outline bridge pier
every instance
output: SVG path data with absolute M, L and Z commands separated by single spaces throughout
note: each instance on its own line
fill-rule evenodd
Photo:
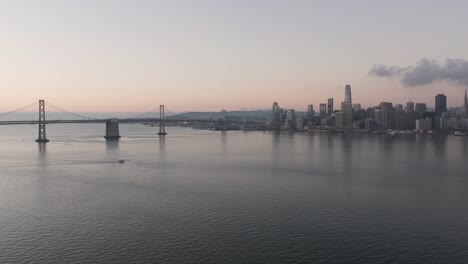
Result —
M 167 134 L 165 131 L 165 114 L 164 105 L 160 105 L 160 111 L 159 128 L 159 133 L 158 131 L 157 135 L 162 136 L 168 135 Z
M 43 100 L 39 100 L 39 112 L 38 131 L 38 137 L 36 140 L 36 142 L 41 143 L 45 143 L 49 142 L 49 141 L 46 136 L 46 130 L 45 111 L 45 101 Z
M 111 118 L 106 121 L 106 132 L 105 139 L 108 140 L 117 140 L 120 138 L 119 129 L 119 120 L 115 118 Z
M 221 130 L 222 132 L 226 132 L 227 131 L 226 122 L 226 110 L 224 109 L 222 109 L 222 126 Z

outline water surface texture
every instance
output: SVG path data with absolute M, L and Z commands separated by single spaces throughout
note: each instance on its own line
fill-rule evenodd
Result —
M 395 136 L 356 134 L 277 134 L 269 132 L 253 132 L 231 131 L 226 133 L 167 127 L 169 135 L 162 139 L 156 136 L 157 128 L 139 125 L 120 124 L 122 139 L 117 142 L 104 142 L 104 124 L 47 125 L 50 142 L 41 147 L 35 141 L 37 126 L 0 126 L 0 263 L 468 263 L 468 138 L 452 136 Z

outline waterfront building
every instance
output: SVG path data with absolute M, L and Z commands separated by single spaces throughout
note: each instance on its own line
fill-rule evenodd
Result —
M 405 130 L 409 129 L 408 112 L 405 112 L 396 108 L 394 111 L 395 121 L 395 129 L 398 130 Z
M 360 109 L 356 112 L 355 113 L 355 119 L 358 120 L 362 120 L 366 118 L 367 117 L 367 113 L 366 110 L 362 109 Z
M 467 129 L 468 127 L 468 119 L 459 119 L 457 123 L 458 127 L 461 128 Z
M 379 125 L 373 118 L 369 118 L 367 119 L 366 119 L 365 123 L 365 127 L 366 129 L 371 131 L 376 130 L 378 130 L 379 126 Z
M 375 108 L 369 107 L 368 109 L 367 107 L 366 113 L 366 117 L 369 118 L 374 118 L 375 112 Z
M 296 122 L 295 127 L 297 131 L 304 131 L 306 126 L 307 126 L 307 120 L 305 118 L 301 117 L 302 118 L 296 118 Z
M 361 108 L 361 104 L 352 104 L 353 120 L 358 118 L 357 117 L 358 112 Z
M 432 129 L 432 120 L 429 118 L 425 118 L 427 119 L 420 119 L 416 120 L 416 130 L 421 131 L 428 131 Z
M 431 129 L 434 129 L 435 127 L 436 119 L 435 121 L 436 116 L 436 113 L 434 112 L 427 112 L 423 113 L 423 118 L 426 119 L 430 119 L 431 121 Z
M 444 118 L 440 117 L 435 117 L 434 122 L 434 129 L 438 130 L 443 129 L 443 122 Z
M 335 125 L 335 113 L 333 113 L 333 115 L 329 117 L 326 118 L 326 120 L 327 126 L 334 127 Z
M 353 128 L 361 130 L 366 129 L 366 121 L 364 120 L 356 120 L 358 121 L 354 121 L 353 126 Z
M 457 129 L 459 126 L 459 122 L 457 118 L 453 117 L 447 120 L 446 121 L 445 128 L 448 129 Z
M 335 127 L 337 128 L 341 128 L 345 127 L 343 125 L 343 112 L 336 112 L 334 113 L 335 117 Z
M 393 104 L 389 102 L 382 102 L 380 103 L 381 119 L 381 128 L 384 129 L 394 129 L 394 111 Z
M 327 120 L 326 118 L 322 118 L 321 120 L 320 118 L 320 126 L 327 126 L 328 125 Z
M 341 111 L 343 114 L 343 127 L 346 128 L 352 128 L 353 123 L 353 119 L 352 104 L 350 103 L 344 102 L 342 103 L 341 104 Z
M 408 116 L 408 129 L 414 130 L 416 127 L 416 120 L 421 119 L 423 118 L 423 114 L 419 112 L 413 111 L 409 111 L 411 112 L 407 112 Z
M 295 131 L 296 129 L 296 119 L 295 110 L 293 109 L 286 111 L 286 116 L 285 121 L 283 127 L 284 130 Z
M 444 117 L 443 117 L 441 118 L 440 119 L 440 123 L 439 125 L 440 129 L 447 129 L 447 123 L 448 119 Z
M 379 126 L 381 125 L 381 121 L 382 117 L 380 108 L 376 109 L 374 109 L 374 119 Z
M 447 111 L 447 99 L 445 95 L 443 94 L 437 94 L 435 97 L 435 109 L 436 117 L 441 117 L 441 115 L 442 113 Z

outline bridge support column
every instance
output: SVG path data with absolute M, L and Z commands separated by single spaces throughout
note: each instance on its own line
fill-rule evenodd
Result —
M 226 110 L 224 109 L 222 109 L 222 129 L 221 127 L 222 132 L 226 132 L 227 131 L 226 122 Z
M 160 105 L 160 111 L 159 128 L 159 132 L 157 134 L 160 136 L 164 136 L 168 134 L 165 131 L 165 116 L 164 105 Z
M 106 122 L 106 132 L 105 139 L 108 140 L 117 140 L 120 138 L 119 129 L 119 120 L 115 118 L 111 118 L 113 119 L 108 119 Z
M 38 131 L 38 139 L 36 139 L 36 142 L 40 143 L 44 143 L 49 142 L 49 141 L 46 136 L 46 129 L 45 110 L 45 101 L 43 100 L 39 100 L 39 112 Z

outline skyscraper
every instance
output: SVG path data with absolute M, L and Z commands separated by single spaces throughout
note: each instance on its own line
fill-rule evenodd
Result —
M 381 102 L 380 106 L 381 116 L 381 127 L 384 129 L 394 129 L 394 111 L 393 104 L 389 102 Z
M 353 110 L 356 114 L 360 109 L 361 111 L 361 104 L 357 103 L 359 104 L 353 104 L 352 107 Z
M 343 127 L 348 128 L 352 128 L 353 124 L 353 118 L 352 105 L 349 103 L 344 102 L 342 103 L 341 104 L 341 110 L 343 114 L 342 125 Z
M 327 104 L 323 103 L 325 104 L 320 104 L 319 109 L 320 112 L 319 113 L 320 118 L 325 118 L 326 116 L 326 112 Z
M 367 118 L 374 118 L 375 114 L 375 109 L 371 107 L 369 107 L 368 109 L 367 107 L 366 114 Z
M 314 109 L 312 104 L 310 104 L 309 106 L 308 104 L 307 113 L 307 117 L 310 121 L 311 120 L 315 117 L 315 114 Z
M 416 120 L 423 118 L 423 113 L 415 111 L 412 111 L 408 112 L 408 129 L 415 129 Z
M 336 112 L 335 115 L 335 127 L 338 128 L 343 128 L 343 112 Z
M 395 106 L 394 113 L 394 117 L 395 119 L 394 126 L 396 130 L 407 130 L 409 127 L 409 113 L 407 112 L 405 112 L 396 107 Z
M 277 102 L 274 102 L 272 108 L 272 118 L 271 125 L 273 129 L 278 129 L 281 123 L 281 115 L 279 106 Z
M 406 107 L 406 111 L 408 112 L 412 112 L 416 109 L 415 108 L 414 102 L 410 101 L 408 103 L 407 101 Z
M 292 131 L 296 130 L 296 117 L 294 108 L 286 111 L 286 118 L 283 127 L 283 129 L 287 130 Z
M 344 102 L 347 103 L 352 104 L 351 88 L 351 87 L 348 83 L 345 87 L 345 98 Z
M 327 115 L 330 116 L 331 116 L 334 110 L 333 103 L 333 98 L 329 98 L 328 101 Z
M 374 119 L 380 126 L 382 122 L 382 116 L 381 112 L 380 107 L 376 107 L 378 108 L 374 109 Z
M 442 113 L 447 111 L 447 100 L 445 95 L 443 94 L 439 94 L 435 96 L 435 109 L 436 117 L 440 117 Z
M 426 112 L 427 108 L 425 103 L 416 103 L 415 107 L 415 111 L 418 112 L 422 113 Z
M 465 114 L 465 118 L 468 118 L 468 103 L 467 90 L 465 90 L 464 105 Z

